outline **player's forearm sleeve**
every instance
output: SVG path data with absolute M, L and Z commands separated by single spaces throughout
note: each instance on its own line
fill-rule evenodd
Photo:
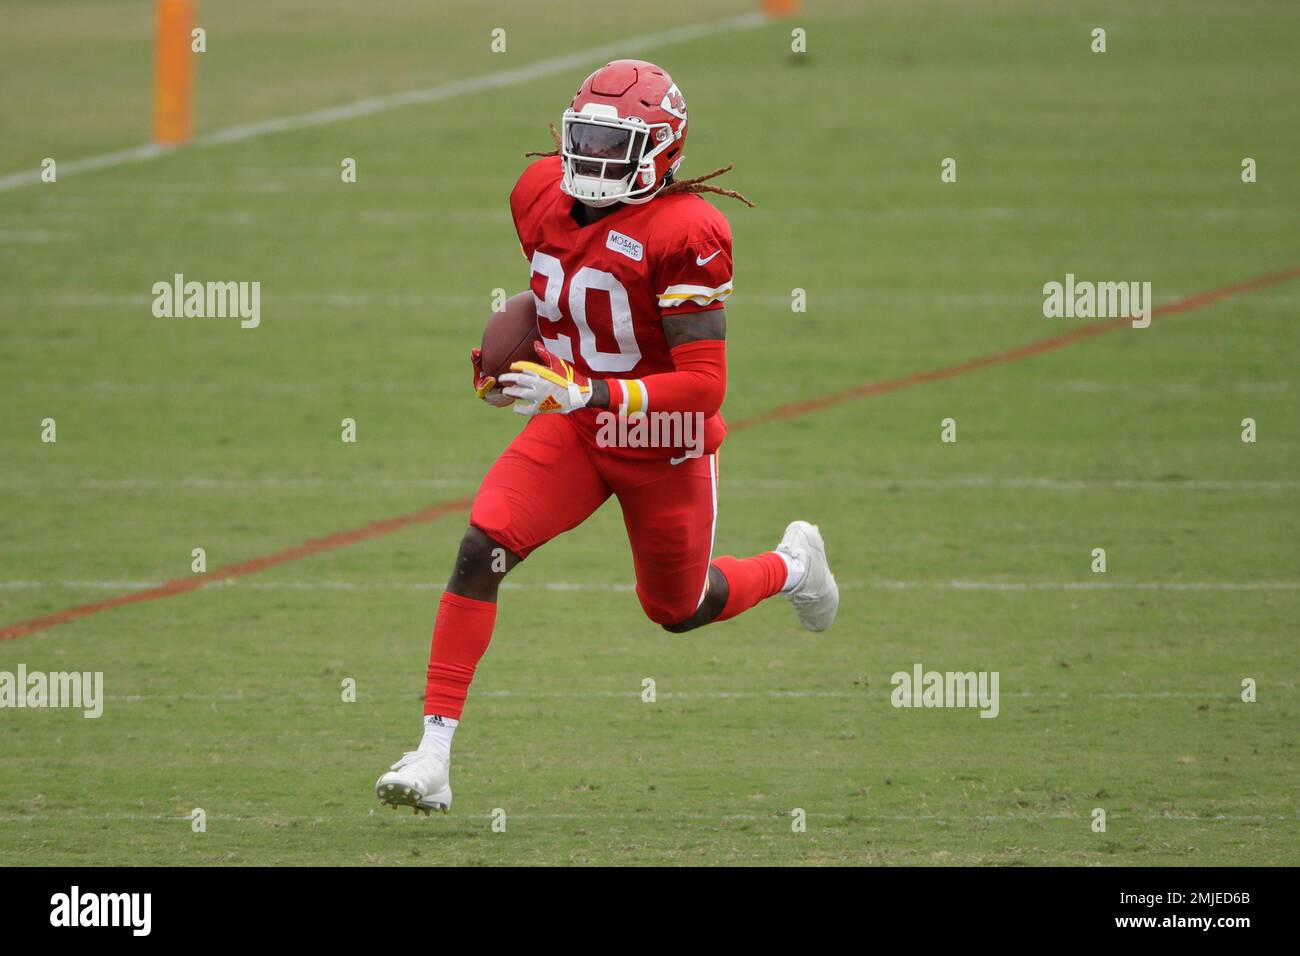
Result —
M 725 343 L 721 340 L 699 340 L 680 345 L 670 350 L 676 366 L 675 371 L 650 375 L 640 379 L 608 379 L 610 408 L 624 415 L 653 411 L 678 412 L 701 412 L 707 417 L 719 411 L 725 395 L 726 383 Z

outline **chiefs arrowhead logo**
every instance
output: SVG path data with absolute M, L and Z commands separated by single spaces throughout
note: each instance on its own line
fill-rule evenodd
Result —
M 666 92 L 660 104 L 660 108 L 673 115 L 683 120 L 687 120 L 687 107 L 684 97 L 675 83 Z

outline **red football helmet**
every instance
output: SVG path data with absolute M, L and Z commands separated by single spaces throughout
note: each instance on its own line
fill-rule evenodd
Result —
M 562 119 L 561 149 L 564 191 L 589 206 L 602 207 L 618 202 L 638 204 L 650 201 L 660 190 L 682 162 L 688 112 L 683 95 L 666 71 L 647 61 L 623 59 L 610 62 L 584 79 Z

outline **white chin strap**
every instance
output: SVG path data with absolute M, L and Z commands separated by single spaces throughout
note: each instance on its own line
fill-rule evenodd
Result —
M 628 197 L 632 187 L 631 183 L 640 173 L 634 173 L 620 180 L 608 180 L 600 177 L 574 175 L 570 177 L 570 187 L 567 191 L 582 203 L 595 208 L 604 208 L 619 202 L 641 203 L 650 197 Z
M 578 201 L 587 206 L 593 208 L 607 208 L 621 201 L 617 199 L 610 199 L 596 200 L 579 198 Z

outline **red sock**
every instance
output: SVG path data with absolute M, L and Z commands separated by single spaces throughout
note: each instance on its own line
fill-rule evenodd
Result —
M 459 720 L 477 664 L 489 645 L 495 621 L 497 605 L 443 591 L 435 622 L 428 668 L 424 714 L 441 716 Z
M 744 560 L 729 556 L 724 556 L 714 559 L 712 563 L 726 578 L 729 588 L 728 598 L 722 610 L 714 620 L 719 621 L 730 619 L 778 592 L 785 583 L 788 573 L 788 568 L 783 558 L 775 552 L 766 552 Z

